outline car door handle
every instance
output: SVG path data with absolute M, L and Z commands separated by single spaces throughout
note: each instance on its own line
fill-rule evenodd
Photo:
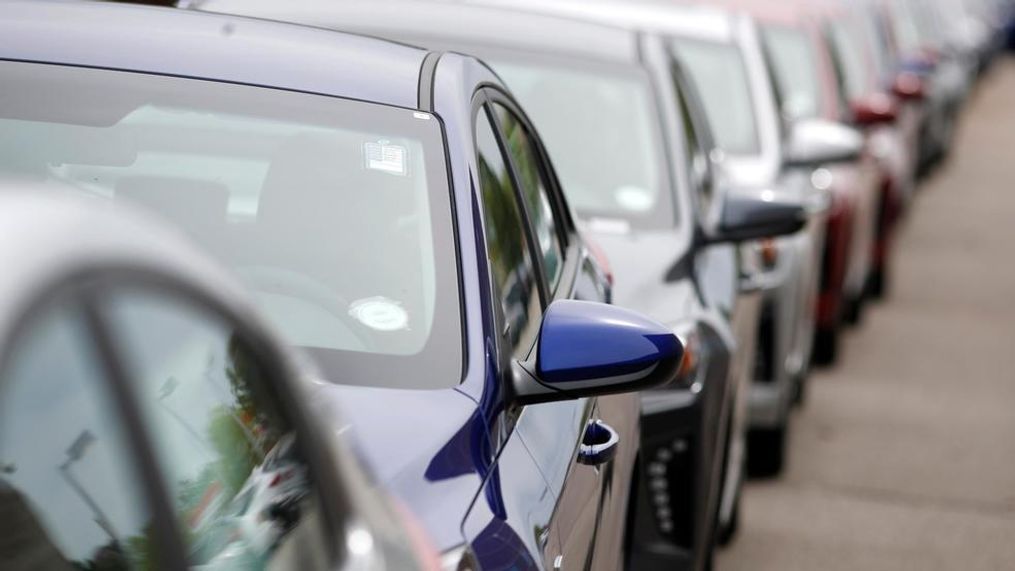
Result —
M 589 422 L 583 435 L 582 442 L 579 448 L 577 461 L 581 464 L 593 466 L 601 465 L 612 461 L 617 453 L 620 441 L 618 433 L 611 427 L 600 420 L 594 420 Z

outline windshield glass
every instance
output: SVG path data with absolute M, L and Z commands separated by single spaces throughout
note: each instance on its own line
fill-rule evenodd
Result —
M 920 33 L 916 23 L 916 16 L 910 11 L 910 7 L 907 2 L 899 1 L 887 3 L 891 11 L 892 29 L 899 49 L 903 56 L 913 55 L 911 52 L 921 48 L 921 42 Z
M 543 140 L 570 204 L 584 218 L 618 218 L 638 227 L 673 227 L 675 217 L 665 173 L 659 130 L 647 77 L 624 70 L 586 68 L 582 65 L 553 65 L 487 58 L 526 110 Z
M 820 115 L 820 86 L 817 64 L 809 37 L 803 30 L 780 26 L 767 26 L 762 29 L 763 42 L 769 54 L 783 102 L 783 113 L 790 119 L 814 117 Z
M 452 387 L 460 381 L 462 356 L 455 248 L 442 136 L 436 118 L 408 110 L 328 97 L 215 82 L 63 66 L 0 62 L 0 169 L 25 177 L 57 181 L 98 198 L 131 201 L 179 226 L 230 269 L 251 289 L 262 312 L 292 343 L 307 350 L 330 380 L 349 384 L 412 388 Z
M 752 155 L 760 153 L 757 125 L 747 71 L 741 52 L 736 45 L 721 43 L 683 39 L 673 43 L 676 54 L 698 89 L 713 133 L 719 146 L 729 154 Z
M 865 61 L 866 51 L 863 45 L 856 36 L 856 31 L 852 27 L 851 22 L 840 20 L 831 21 L 828 31 L 832 49 L 832 54 L 841 69 L 846 98 L 851 101 L 863 97 L 870 89 L 868 72 Z

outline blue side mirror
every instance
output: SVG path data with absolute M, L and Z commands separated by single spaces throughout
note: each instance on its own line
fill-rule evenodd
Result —
M 518 364 L 515 377 L 515 397 L 521 403 L 542 402 L 639 390 L 670 382 L 677 376 L 684 350 L 681 342 L 668 328 L 634 311 L 600 303 L 566 300 L 559 300 L 550 305 L 543 318 L 535 361 Z

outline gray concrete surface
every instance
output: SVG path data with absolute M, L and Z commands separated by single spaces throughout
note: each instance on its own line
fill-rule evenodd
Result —
M 894 260 L 896 269 L 888 301 L 869 306 L 861 327 L 846 334 L 840 366 L 813 374 L 804 406 L 793 419 L 788 469 L 780 479 L 747 484 L 739 536 L 717 559 L 721 570 L 976 570 L 1015 569 L 1015 57 L 999 63 L 970 99 L 951 161 L 924 184 L 900 233 Z

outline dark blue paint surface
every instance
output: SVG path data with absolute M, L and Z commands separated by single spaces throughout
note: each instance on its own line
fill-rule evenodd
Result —
M 541 380 L 549 384 L 585 381 L 637 374 L 645 371 L 663 360 L 679 360 L 683 353 L 682 346 L 668 329 L 636 312 L 618 307 L 579 301 L 567 300 L 556 302 L 547 309 L 542 326 L 537 366 Z

